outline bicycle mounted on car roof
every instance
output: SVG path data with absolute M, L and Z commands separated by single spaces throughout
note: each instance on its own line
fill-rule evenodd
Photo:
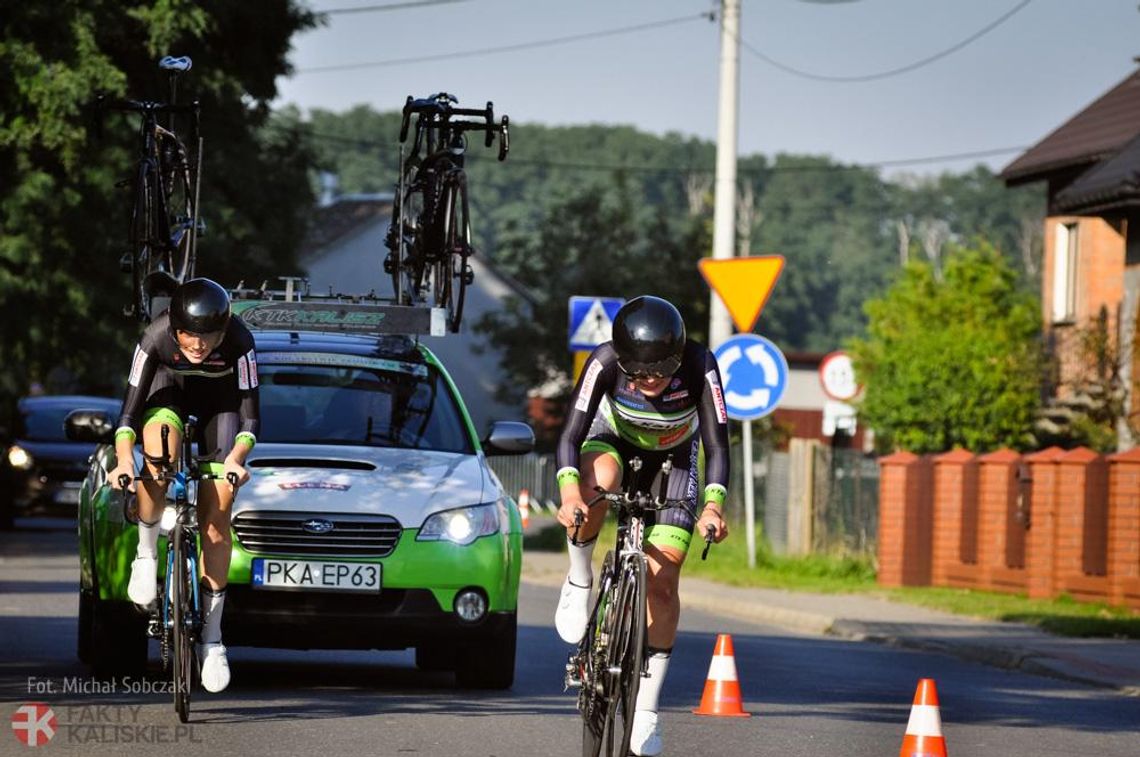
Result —
M 509 151 L 509 118 L 504 115 L 496 125 L 491 101 L 482 109 L 465 109 L 454 107 L 459 101 L 448 93 L 439 93 L 423 99 L 408 98 L 403 108 L 399 142 L 406 142 L 412 114 L 416 115 L 414 140 L 406 160 L 401 147 L 398 183 L 393 218 L 385 242 L 389 250 L 384 262 L 384 270 L 391 275 L 397 303 L 411 305 L 423 300 L 430 274 L 431 305 L 446 308 L 449 331 L 457 333 L 462 316 L 466 287 L 473 282 L 473 273 L 466 259 L 476 252 L 472 246 L 465 166 L 466 132 L 480 131 L 485 133 L 485 146 L 491 147 L 496 134 L 500 135 L 498 159 L 504 161 Z M 471 116 L 482 120 L 465 120 Z
M 629 753 L 635 709 L 641 676 L 647 676 L 647 564 L 643 543 L 646 515 L 673 507 L 682 507 L 698 519 L 688 499 L 667 499 L 668 479 L 673 467 L 671 454 L 661 465 L 658 496 L 650 494 L 651 486 L 641 489 L 637 484 L 643 464 L 640 457 L 630 458 L 629 465 L 634 474 L 620 493 L 598 488 L 596 495 L 586 503 L 589 508 L 605 500 L 615 507 L 617 524 L 615 545 L 605 556 L 598 582 L 598 590 L 585 633 L 566 664 L 564 688 L 579 688 L 577 705 L 583 721 L 583 757 L 624 757 Z M 710 526 L 705 535 L 705 545 L 701 559 L 706 559 L 716 531 Z M 583 522 L 580 509 L 575 518 L 574 541 Z
M 178 285 L 194 276 L 197 239 L 204 229 L 198 213 L 202 152 L 202 140 L 199 134 L 200 106 L 197 100 L 187 104 L 177 104 L 178 77 L 193 66 L 190 57 L 165 56 L 158 66 L 169 73 L 170 102 L 97 97 L 96 108 L 141 114 L 138 142 L 139 150 L 134 176 L 118 183 L 115 187 L 130 186 L 132 194 L 128 235 L 129 250 L 120 258 L 120 268 L 132 276 L 132 302 L 124 308 L 124 315 L 136 316 L 145 324 L 165 308 L 169 297 Z M 177 114 L 190 114 L 192 155 L 174 128 Z M 159 114 L 168 115 L 167 124 L 159 124 Z

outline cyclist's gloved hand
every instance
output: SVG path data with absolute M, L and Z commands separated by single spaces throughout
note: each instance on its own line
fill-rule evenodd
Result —
M 572 528 L 575 524 L 575 511 L 581 511 L 583 519 L 587 516 L 589 509 L 581 498 L 564 498 L 557 514 L 557 519 L 559 523 L 568 528 Z
M 710 525 L 714 530 L 714 541 L 718 543 L 724 540 L 728 534 L 728 526 L 722 516 L 719 505 L 709 503 L 702 512 L 696 526 L 696 533 L 703 539 Z
M 250 478 L 248 471 L 244 466 L 234 461 L 227 459 L 223 465 L 223 480 L 229 480 L 231 473 L 235 475 L 237 479 L 237 485 L 235 489 L 245 484 Z
M 116 490 L 120 490 L 120 477 L 126 475 L 130 480 L 127 489 L 134 493 L 136 486 L 134 479 L 136 472 L 133 459 L 128 459 L 118 463 L 114 469 L 109 472 L 107 482 Z

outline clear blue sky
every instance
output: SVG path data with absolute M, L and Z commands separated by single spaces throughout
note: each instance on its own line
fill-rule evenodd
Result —
M 743 0 L 740 63 L 739 154 L 822 154 L 850 163 L 877 163 L 1030 146 L 1134 70 L 1140 50 L 1139 0 L 1032 0 L 1018 10 L 1025 0 L 861 0 L 841 3 L 798 0 Z M 592 123 L 631 124 L 650 133 L 676 132 L 715 140 L 719 57 L 719 25 L 699 16 L 720 6 L 712 0 L 437 0 L 419 7 L 330 15 L 326 27 L 298 36 L 290 59 L 297 73 L 279 80 L 279 103 L 339 111 L 364 102 L 379 110 L 399 109 L 408 93 L 421 96 L 443 89 L 459 96 L 463 105 L 477 107 L 489 99 L 514 121 L 561 125 Z M 886 174 L 965 170 L 979 161 L 998 170 L 1018 154 L 1011 151 L 994 156 L 883 167 Z M 906 67 L 954 48 L 1016 9 L 1004 22 L 957 50 L 898 75 L 862 81 L 823 81 L 805 76 L 866 77 Z M 417 0 L 309 0 L 317 11 L 411 3 Z M 537 44 L 523 49 L 462 55 L 466 52 Z M 443 60 L 410 62 L 428 55 L 449 55 Z M 583 38 L 558 44 L 542 43 L 577 35 Z M 384 64 L 320 71 L 324 68 L 378 63 Z

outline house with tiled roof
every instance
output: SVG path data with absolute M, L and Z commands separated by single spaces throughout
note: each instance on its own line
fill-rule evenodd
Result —
M 1116 428 L 1121 449 L 1137 444 L 1135 429 L 1140 426 L 1140 292 L 1140 72 L 1139 68 L 1015 159 L 1000 174 L 1008 186 L 1045 181 L 1048 199 L 1042 272 L 1042 316 L 1049 345 L 1058 367 L 1056 405 L 1104 401 L 1105 397 L 1079 396 L 1091 369 L 1089 350 L 1081 342 L 1098 318 L 1104 318 L 1117 361 L 1118 387 L 1126 414 Z
M 391 218 L 393 199 L 392 194 L 367 194 L 339 195 L 328 192 L 315 210 L 300 258 L 313 291 L 319 293 L 373 293 L 380 297 L 393 297 L 391 277 L 383 271 L 383 261 L 387 251 L 384 241 Z M 463 318 L 459 333 L 440 337 L 422 337 L 425 344 L 440 358 L 458 387 L 478 432 L 485 433 L 491 422 L 497 420 L 525 420 L 525 406 L 505 404 L 495 398 L 500 382 L 511 380 L 500 367 L 500 352 L 483 343 L 483 338 L 473 332 L 472 326 L 485 313 L 500 309 L 505 296 L 517 293 L 513 284 L 495 270 L 481 255 L 468 259 L 476 275 L 467 290 Z

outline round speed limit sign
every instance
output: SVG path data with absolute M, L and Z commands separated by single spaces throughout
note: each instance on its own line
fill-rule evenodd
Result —
M 822 361 L 819 369 L 822 386 L 826 395 L 832 399 L 843 402 L 850 400 L 858 394 L 861 388 L 856 381 L 853 365 L 849 355 L 841 351 L 829 353 Z

